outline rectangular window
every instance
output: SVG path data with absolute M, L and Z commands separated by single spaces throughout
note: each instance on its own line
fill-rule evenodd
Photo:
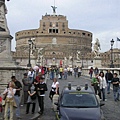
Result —
M 53 29 L 53 33 L 55 33 L 55 29 Z
M 49 29 L 49 33 L 52 33 L 52 29 Z
M 50 27 L 52 27 L 52 22 L 50 22 Z
M 56 22 L 56 27 L 58 27 L 58 22 Z
M 45 27 L 45 22 L 43 22 L 43 27 Z
M 56 29 L 56 33 L 58 33 L 58 29 Z

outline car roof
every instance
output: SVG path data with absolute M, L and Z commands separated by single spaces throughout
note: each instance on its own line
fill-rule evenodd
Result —
M 92 88 L 93 87 L 87 86 L 87 87 L 84 85 L 79 85 L 81 86 L 75 85 L 71 85 L 71 87 L 65 86 L 63 90 L 63 95 L 65 93 L 69 93 L 74 92 L 75 93 L 79 92 L 84 93 L 93 93 L 94 95 L 94 92 Z M 80 89 L 79 90 L 79 88 L 80 88 Z

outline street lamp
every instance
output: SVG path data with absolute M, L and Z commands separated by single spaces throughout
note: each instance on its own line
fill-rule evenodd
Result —
M 113 52 L 113 48 L 114 40 L 113 39 L 109 42 L 111 42 L 111 61 L 110 68 L 114 68 L 113 59 L 113 54 L 112 56 Z
M 31 38 L 29 41 L 28 39 L 29 49 L 29 58 L 28 62 L 27 67 L 31 67 L 31 63 L 30 60 L 31 62 L 30 57 L 30 53 L 32 41 Z
M 83 61 L 83 54 L 82 57 L 82 68 L 84 68 Z

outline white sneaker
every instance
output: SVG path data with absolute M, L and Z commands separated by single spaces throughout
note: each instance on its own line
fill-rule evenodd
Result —
M 107 99 L 104 100 L 107 101 Z

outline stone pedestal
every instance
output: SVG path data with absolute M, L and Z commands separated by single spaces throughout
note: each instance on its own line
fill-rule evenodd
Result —
M 15 63 L 15 61 L 13 61 L 11 53 L 11 41 L 13 37 L 9 34 L 9 32 L 4 31 L 6 32 L 0 31 L 0 67 L 12 67 L 10 66 L 15 67 L 16 66 Z
M 94 57 L 93 64 L 94 69 L 95 67 L 99 68 L 103 67 L 101 65 L 101 58 L 99 57 Z

